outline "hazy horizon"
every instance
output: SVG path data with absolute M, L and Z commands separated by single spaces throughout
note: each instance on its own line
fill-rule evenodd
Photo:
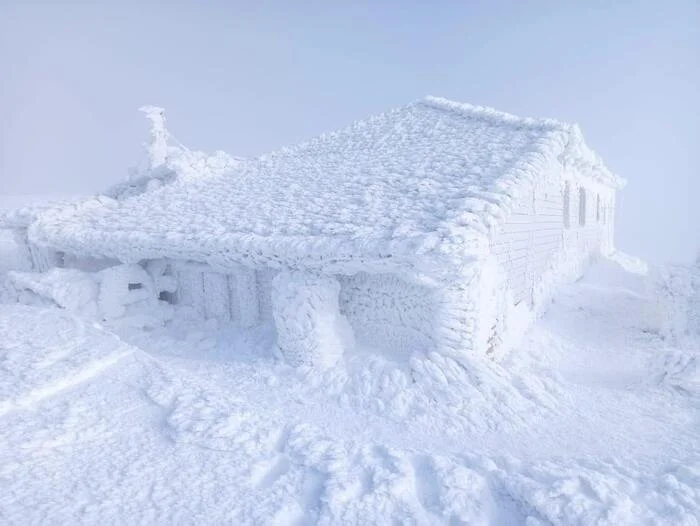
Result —
M 699 92 L 700 22 L 697 2 L 680 0 L 662 5 L 642 0 L 635 2 L 476 2 L 465 5 L 449 2 L 429 7 L 398 3 L 298 6 L 283 2 L 259 3 L 253 6 L 233 2 L 183 3 L 162 8 L 152 3 L 76 3 L 6 2 L 0 5 L 0 63 L 4 78 L 0 86 L 0 194 L 91 193 L 126 177 L 127 169 L 142 160 L 148 125 L 136 108 L 146 103 L 166 107 L 170 131 L 190 148 L 250 157 L 347 125 L 351 122 L 432 94 L 527 116 L 541 116 L 579 123 L 588 142 L 614 171 L 629 181 L 619 196 L 618 247 L 653 262 L 690 260 L 700 248 L 700 211 L 695 203 L 700 187 L 696 150 L 700 144 Z

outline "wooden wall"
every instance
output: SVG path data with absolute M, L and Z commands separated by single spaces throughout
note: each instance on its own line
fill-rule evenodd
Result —
M 229 322 L 242 328 L 250 327 L 259 321 L 261 306 L 259 299 L 261 295 L 258 289 L 261 281 L 258 277 L 256 271 L 243 266 L 232 272 L 223 272 L 217 271 L 206 265 L 192 262 L 173 262 L 173 268 L 177 281 L 176 303 L 189 306 L 204 318 L 213 318 L 221 322 Z
M 512 213 L 492 241 L 492 252 L 501 268 L 505 271 L 507 284 L 516 305 L 524 301 L 533 304 L 534 290 L 545 274 L 559 265 L 569 265 L 581 268 L 593 254 L 612 248 L 612 217 L 614 210 L 613 191 L 593 184 L 587 185 L 562 176 L 552 178 L 523 188 Z M 585 189 L 585 225 L 580 224 L 580 188 Z M 600 194 L 600 211 L 597 203 Z

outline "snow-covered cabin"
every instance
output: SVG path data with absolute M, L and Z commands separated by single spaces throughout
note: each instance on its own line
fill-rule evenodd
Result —
M 184 178 L 142 194 L 119 200 L 92 200 L 40 217 L 29 230 L 34 241 L 58 250 L 146 266 L 158 263 L 161 274 L 176 277 L 177 290 L 166 300 L 195 309 L 203 316 L 246 328 L 255 326 L 274 330 L 280 353 L 292 364 L 330 364 L 358 347 L 408 357 L 412 352 L 494 353 L 507 346 L 514 332 L 545 306 L 558 284 L 578 276 L 592 257 L 613 250 L 615 193 L 623 184 L 586 145 L 578 127 L 552 120 L 520 118 L 493 110 L 431 97 L 355 123 L 346 128 L 238 165 L 225 173 L 205 178 Z

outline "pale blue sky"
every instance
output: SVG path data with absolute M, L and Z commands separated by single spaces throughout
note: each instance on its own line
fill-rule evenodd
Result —
M 630 181 L 622 196 L 617 242 L 621 248 L 653 261 L 689 259 L 700 247 L 700 167 L 697 157 L 700 147 L 700 16 L 697 0 L 637 1 L 576 1 L 377 2 L 205 2 L 0 2 L 0 193 L 75 193 L 95 191 L 125 176 L 127 167 L 141 160 L 140 143 L 146 139 L 147 123 L 135 109 L 146 102 L 166 107 L 171 131 L 189 147 L 207 150 L 222 149 L 234 155 L 252 156 L 337 128 L 359 118 L 432 94 L 497 108 L 525 116 L 547 116 L 580 123 L 590 145 L 600 153 L 611 168 Z

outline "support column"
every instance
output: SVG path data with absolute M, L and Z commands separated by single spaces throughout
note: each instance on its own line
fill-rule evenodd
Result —
M 272 280 L 272 295 L 273 315 L 277 331 L 277 344 L 282 355 L 289 364 L 294 366 L 307 365 L 325 367 L 335 364 L 340 358 L 351 335 L 349 325 L 340 313 L 338 300 L 340 285 L 336 278 L 298 271 L 282 271 Z

